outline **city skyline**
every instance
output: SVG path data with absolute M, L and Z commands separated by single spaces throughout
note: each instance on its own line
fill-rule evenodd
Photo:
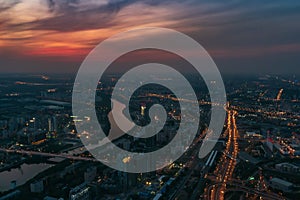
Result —
M 151 115 L 149 109 L 156 104 L 162 105 L 168 113 L 165 125 L 154 137 L 146 138 L 139 137 L 155 130 L 151 126 L 143 131 L 136 138 L 122 132 L 112 113 L 110 94 L 116 90 L 123 90 L 123 87 L 113 87 L 118 81 L 118 76 L 110 75 L 101 81 L 96 106 L 97 120 L 108 137 L 100 141 L 100 148 L 98 139 L 91 139 L 90 144 L 94 144 L 104 158 L 99 160 L 82 141 L 83 138 L 96 138 L 98 130 L 79 131 L 76 127 L 76 123 L 90 124 L 93 118 L 89 115 L 73 115 L 71 102 L 73 79 L 63 75 L 35 76 L 22 74 L 22 76 L 10 75 L 1 78 L 0 95 L 0 199 L 54 200 L 61 199 L 79 200 L 118 199 L 168 199 L 172 200 L 179 199 L 227 200 L 240 199 L 294 199 L 299 196 L 300 156 L 299 114 L 300 102 L 299 82 L 290 77 L 264 75 L 240 79 L 236 78 L 223 79 L 227 90 L 226 118 L 223 130 L 213 150 L 203 158 L 198 157 L 200 148 L 210 139 L 205 138 L 213 133 L 208 127 L 212 103 L 205 91 L 205 86 L 200 84 L 197 76 L 190 76 L 191 83 L 197 83 L 195 89 L 198 99 L 201 120 L 196 135 L 191 126 L 186 127 L 183 137 L 166 154 L 162 153 L 157 157 L 178 153 L 178 147 L 187 151 L 175 161 L 164 159 L 166 167 L 147 173 L 129 173 L 109 167 L 109 163 L 134 163 L 134 157 L 114 153 L 107 142 L 111 141 L 121 149 L 143 154 L 155 151 L 162 148 L 176 136 L 183 114 L 178 102 L 191 102 L 188 98 L 177 98 L 167 89 L 159 85 L 139 88 L 130 98 L 129 111 L 134 124 L 146 124 Z M 122 115 L 127 99 L 123 94 L 115 96 L 117 116 Z M 188 114 L 189 120 L 194 121 L 199 117 Z M 149 169 L 151 160 L 142 163 Z M 191 136 L 193 140 L 191 144 L 187 143 Z M 164 80 L 171 83 L 173 79 Z M 153 120 L 159 120 L 155 115 Z

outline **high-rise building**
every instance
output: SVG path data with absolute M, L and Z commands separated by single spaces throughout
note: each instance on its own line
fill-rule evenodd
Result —
M 30 191 L 33 193 L 40 193 L 44 191 L 44 185 L 43 180 L 38 180 L 40 181 L 36 181 L 30 184 Z
M 37 127 L 36 122 L 36 118 L 32 118 L 30 121 L 29 119 L 28 128 L 33 129 L 35 130 Z
M 56 117 L 54 116 L 50 118 L 48 118 L 48 131 L 51 132 L 57 132 L 57 126 Z
M 128 191 L 131 187 L 136 186 L 137 182 L 138 174 L 134 173 L 120 172 L 122 171 L 118 172 L 119 180 L 118 182 L 120 187 L 124 190 L 122 191 Z
M 145 115 L 146 105 L 144 104 L 142 104 L 140 110 L 141 108 L 141 115 L 144 116 Z
M 94 167 L 89 167 L 85 173 L 84 171 L 84 179 L 86 183 L 90 183 L 91 182 L 96 178 L 97 172 L 97 167 L 93 166 Z
M 85 184 L 87 183 L 84 183 L 80 185 L 75 187 L 76 188 L 71 189 L 69 193 L 69 199 L 72 200 L 89 200 L 90 196 L 90 187 Z
M 57 134 L 57 124 L 56 117 L 54 116 L 49 118 L 48 119 L 48 131 L 47 138 L 55 138 Z

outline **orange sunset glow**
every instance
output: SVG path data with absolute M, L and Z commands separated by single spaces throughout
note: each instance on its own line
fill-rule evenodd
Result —
M 103 40 L 117 33 L 139 27 L 161 27 L 174 29 L 189 35 L 203 45 L 209 53 L 229 71 L 236 70 L 236 63 L 247 63 L 248 68 L 253 65 L 254 60 L 260 60 L 257 65 L 264 66 L 268 63 L 275 64 L 284 63 L 289 62 L 291 54 L 294 59 L 294 54 L 300 53 L 300 42 L 297 35 L 298 25 L 295 20 L 300 18 L 298 13 L 288 4 L 281 2 L 271 2 L 267 4 L 251 3 L 240 4 L 234 1 L 224 4 L 220 2 L 209 2 L 192 0 L 186 1 L 170 1 L 146 0 L 142 1 L 120 0 L 59 0 L 14 0 L 10 1 L 0 0 L 0 57 L 3 64 L 10 65 L 13 71 L 34 71 L 44 69 L 53 69 L 53 62 L 72 70 L 77 69 L 79 64 L 92 49 Z M 273 61 L 274 55 L 280 56 L 277 62 Z M 280 30 L 275 22 L 274 17 L 281 25 Z M 290 67 L 295 68 L 295 61 Z M 44 68 L 39 66 L 42 62 Z M 3 66 L 1 71 L 6 71 Z

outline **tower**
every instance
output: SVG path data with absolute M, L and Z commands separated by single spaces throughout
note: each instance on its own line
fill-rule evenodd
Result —
M 146 105 L 144 104 L 142 104 L 141 107 L 141 115 L 144 116 L 145 114 Z

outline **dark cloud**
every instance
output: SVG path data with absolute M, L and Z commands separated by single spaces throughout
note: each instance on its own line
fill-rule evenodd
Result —
M 238 73 L 239 72 L 251 73 L 256 72 L 260 69 L 265 72 L 272 71 L 277 71 L 278 73 L 289 72 L 296 72 L 300 74 L 299 67 L 300 63 L 299 54 L 299 48 L 291 48 L 300 44 L 300 28 L 299 24 L 300 18 L 300 1 L 292 0 L 281 1 L 277 0 L 270 1 L 260 0 L 247 1 L 235 0 L 225 2 L 222 0 L 213 1 L 199 0 L 179 1 L 168 0 L 164 1 L 158 0 L 113 0 L 109 2 L 93 0 L 48 0 L 47 4 L 50 13 L 53 13 L 53 17 L 35 20 L 30 22 L 15 24 L 10 24 L 8 20 L 0 19 L 0 26 L 13 30 L 47 30 L 56 31 L 61 33 L 86 30 L 132 26 L 139 25 L 149 22 L 171 21 L 167 28 L 172 28 L 186 33 L 194 38 L 210 52 L 223 71 Z M 131 16 L 118 16 L 119 12 L 128 7 L 137 4 L 144 4 L 143 11 L 137 10 L 137 13 L 150 16 L 150 21 L 145 22 L 139 19 L 139 16 L 134 12 L 127 15 Z M 162 13 L 165 19 L 160 19 L 159 16 L 152 15 L 153 11 L 161 7 L 167 8 L 171 13 Z M 136 17 L 136 21 L 131 24 L 120 24 L 120 17 Z M 0 12 L 8 9 L 20 2 L 15 0 L 13 3 L 0 7 Z M 85 44 L 93 46 L 100 42 L 97 40 L 89 40 Z M 5 40 L 21 41 L 31 39 L 29 38 L 9 38 Z M 14 65 L 18 65 L 18 61 L 13 61 Z M 47 66 L 53 64 L 45 61 Z M 3 61 L 8 59 L 2 57 Z M 38 63 L 43 63 L 40 59 Z M 59 66 L 64 65 L 60 63 Z
M 106 4 L 89 4 L 89 1 L 71 0 L 61 0 L 57 1 L 53 0 L 48 0 L 47 4 L 49 8 L 49 12 L 56 13 L 54 17 L 44 19 L 40 19 L 33 21 L 24 23 L 14 24 L 7 24 L 7 28 L 12 28 L 36 30 L 53 30 L 63 32 L 77 31 L 84 30 L 97 29 L 115 26 L 117 22 L 113 22 L 115 15 L 123 8 L 129 5 L 134 3 L 136 1 L 128 1 L 124 0 L 114 1 L 110 1 Z
M 270 46 L 275 45 L 300 43 L 300 38 L 297 36 L 300 32 L 300 26 L 298 25 L 300 20 L 300 2 L 292 5 L 282 1 L 278 2 L 273 1 L 265 4 L 253 1 L 243 1 L 243 3 L 234 0 L 234 3 L 224 4 L 209 4 L 208 9 L 196 11 L 196 9 L 185 16 L 189 20 L 185 20 L 186 26 L 199 27 L 199 31 L 196 31 L 189 34 L 211 48 L 222 48 L 224 49 L 234 47 L 250 47 L 257 46 L 258 48 L 261 46 Z
M 95 9 L 91 10 L 73 13 L 72 15 L 68 14 L 61 15 L 46 19 L 34 21 L 26 24 L 27 27 L 32 30 L 53 30 L 61 32 L 68 32 L 85 30 L 105 28 L 110 27 L 116 25 L 116 24 L 113 20 L 115 13 L 104 11 L 99 10 L 101 9 Z M 16 26 L 24 26 L 24 24 L 20 24 Z
M 118 22 L 114 21 L 116 16 L 121 10 L 130 5 L 132 5 L 138 2 L 152 7 L 161 5 L 170 4 L 177 1 L 144 0 L 140 1 L 136 0 L 111 0 L 106 3 L 101 4 L 101 0 L 97 5 L 97 0 L 53 0 L 47 0 L 47 4 L 49 8 L 49 12 L 56 13 L 54 17 L 44 19 L 40 19 L 33 21 L 24 23 L 14 24 L 8 24 L 7 27 L 10 28 L 14 28 L 36 30 L 52 30 L 64 32 L 77 31 L 83 30 L 98 29 L 104 28 L 111 27 L 118 25 Z M 145 14 L 147 14 L 147 10 L 145 10 Z M 153 16 L 153 20 L 155 20 L 155 16 Z
M 54 11 L 55 7 L 55 1 L 53 0 L 47 0 L 48 5 L 49 9 L 49 11 L 52 11 L 50 12 Z
M 20 0 L 13 0 L 5 1 L 7 0 L 4 0 L 0 1 L 0 13 L 9 9 L 14 6 L 20 2 Z

